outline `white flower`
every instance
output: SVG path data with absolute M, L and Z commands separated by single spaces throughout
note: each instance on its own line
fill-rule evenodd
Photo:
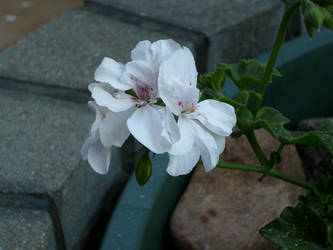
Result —
M 219 159 L 219 155 L 223 152 L 225 145 L 225 136 L 229 136 L 236 121 L 235 111 L 233 107 L 225 103 L 219 102 L 215 100 L 206 100 L 198 103 L 199 97 L 199 91 L 196 87 L 197 79 L 197 73 L 193 56 L 189 49 L 183 48 L 178 50 L 174 53 L 166 60 L 160 66 L 158 82 L 159 86 L 159 93 L 163 101 L 175 115 L 179 116 L 178 123 L 180 134 L 180 139 L 174 144 L 169 152 L 169 162 L 167 172 L 171 175 L 175 176 L 189 173 L 197 163 L 201 154 L 205 169 L 208 171 L 215 167 Z
M 96 112 L 96 118 L 94 122 L 91 127 L 90 135 L 82 147 L 81 152 L 83 159 L 88 161 L 90 165 L 97 173 L 102 174 L 107 173 L 110 162 L 111 151 L 111 147 L 106 147 L 102 144 L 100 134 L 101 122 L 102 124 L 108 111 L 102 107 L 98 107 L 95 102 L 89 102 L 88 104 L 91 109 Z
M 139 42 L 132 52 L 131 56 L 133 60 L 124 65 L 106 57 L 95 72 L 95 80 L 109 84 L 109 87 L 104 84 L 92 84 L 89 86 L 93 98 L 99 106 L 105 107 L 114 113 L 127 111 L 118 121 L 119 126 L 127 127 L 134 137 L 141 143 L 155 153 L 161 153 L 169 151 L 172 144 L 180 138 L 175 119 L 167 107 L 163 107 L 156 105 L 158 97 L 158 87 L 157 83 L 160 64 L 173 53 L 180 48 L 180 45 L 172 40 L 162 40 L 152 43 L 145 41 Z M 137 96 L 135 97 L 123 92 L 132 88 Z M 116 144 L 110 139 L 104 139 L 109 141 L 108 145 L 122 146 Z

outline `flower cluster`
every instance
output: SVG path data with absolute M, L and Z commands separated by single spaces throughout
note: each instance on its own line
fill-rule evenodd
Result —
M 121 147 L 127 138 L 131 134 L 142 144 L 152 152 L 158 154 L 168 152 L 169 156 L 168 173 L 174 176 L 186 174 L 190 172 L 196 164 L 201 156 L 206 171 L 210 170 L 216 166 L 219 156 L 223 151 L 225 146 L 225 137 L 230 135 L 236 122 L 236 118 L 234 108 L 228 104 L 209 99 L 199 102 L 199 90 L 196 86 L 197 82 L 197 72 L 193 56 L 189 49 L 181 46 L 172 39 L 153 42 L 145 41 L 139 42 L 131 53 L 131 61 L 124 65 L 110 58 L 104 58 L 95 73 L 95 80 L 100 83 L 93 83 L 88 86 L 94 100 L 88 104 L 96 113 L 96 119 L 91 128 L 90 135 L 82 147 L 82 154 L 96 172 L 103 174 L 107 173 L 110 160 L 111 146 Z

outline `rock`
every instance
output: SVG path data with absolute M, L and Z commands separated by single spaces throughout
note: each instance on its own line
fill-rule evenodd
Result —
M 46 249 L 50 250 L 54 250 L 58 249 L 56 244 L 52 221 L 49 215 L 46 211 L 38 210 L 24 209 L 0 207 L 0 250 L 23 250 L 27 249 L 42 250 Z
M 236 1 L 222 0 L 195 1 L 189 0 L 168 1 L 164 0 L 158 0 L 154 1 L 146 0 L 135 1 L 127 0 L 120 1 L 114 0 L 89 0 L 86 2 L 95 2 L 113 8 L 110 12 L 114 13 L 119 9 L 134 13 L 150 20 L 154 18 L 158 22 L 163 22 L 167 25 L 170 24 L 205 34 L 209 40 L 208 70 L 213 70 L 214 64 L 221 62 L 234 62 L 244 58 L 251 58 L 271 48 L 273 44 L 279 23 L 283 13 L 284 5 L 280 0 L 240 0 Z M 116 19 L 118 15 L 113 15 Z
M 265 177 L 262 182 L 258 181 L 261 175 L 257 173 L 220 169 L 216 168 L 208 173 L 204 172 L 203 167 L 199 165 L 196 169 L 191 181 L 173 213 L 171 220 L 171 232 L 180 249 L 231 250 L 247 250 L 276 249 L 258 234 L 259 229 L 274 219 L 278 217 L 285 207 L 295 205 L 299 195 L 304 193 L 303 189 L 294 185 L 269 177 Z M 228 138 L 226 150 L 221 156 L 221 161 L 254 165 L 259 164 L 246 138 L 243 136 L 237 139 Z M 282 161 L 278 168 L 282 171 L 295 177 L 304 178 L 299 157 L 294 146 L 284 147 Z M 259 142 L 264 148 L 264 152 L 267 157 L 278 148 L 279 142 L 273 138 L 265 130 L 260 130 L 256 132 Z
M 308 146 L 303 146 L 297 145 L 297 149 L 301 158 L 304 170 L 306 176 L 309 181 L 314 182 L 319 181 L 321 177 L 328 177 L 333 176 L 333 166 L 331 162 L 332 157 L 328 151 L 324 149 L 316 147 Z M 298 124 L 297 129 L 303 131 L 316 130 L 324 121 L 329 120 L 333 121 L 333 118 L 312 118 L 303 120 Z

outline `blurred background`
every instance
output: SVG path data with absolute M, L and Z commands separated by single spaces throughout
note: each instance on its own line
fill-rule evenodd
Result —
M 28 33 L 34 30 L 64 12 L 72 8 L 82 6 L 83 4 L 83 0 L 59 0 L 55 1 L 49 0 L 0 0 L 0 51 L 7 47 Z

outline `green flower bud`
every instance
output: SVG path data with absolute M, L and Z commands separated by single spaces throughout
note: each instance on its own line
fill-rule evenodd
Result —
M 307 31 L 310 37 L 314 37 L 313 36 L 316 30 L 320 29 L 321 27 L 324 23 L 325 19 L 329 13 L 325 10 L 326 9 L 321 7 L 317 4 L 310 1 L 304 1 L 302 4 L 302 11 L 304 15 L 304 23 Z M 329 20 L 325 21 L 330 25 L 330 24 Z
M 136 167 L 135 169 L 135 173 L 136 179 L 139 185 L 142 186 L 147 183 L 151 176 L 152 172 L 152 165 L 151 161 L 149 157 L 149 149 L 148 151 L 147 149 L 138 162 Z
M 322 8 L 322 11 L 324 18 L 323 26 L 329 29 L 333 30 L 333 9 L 332 7 L 328 7 L 326 8 Z

